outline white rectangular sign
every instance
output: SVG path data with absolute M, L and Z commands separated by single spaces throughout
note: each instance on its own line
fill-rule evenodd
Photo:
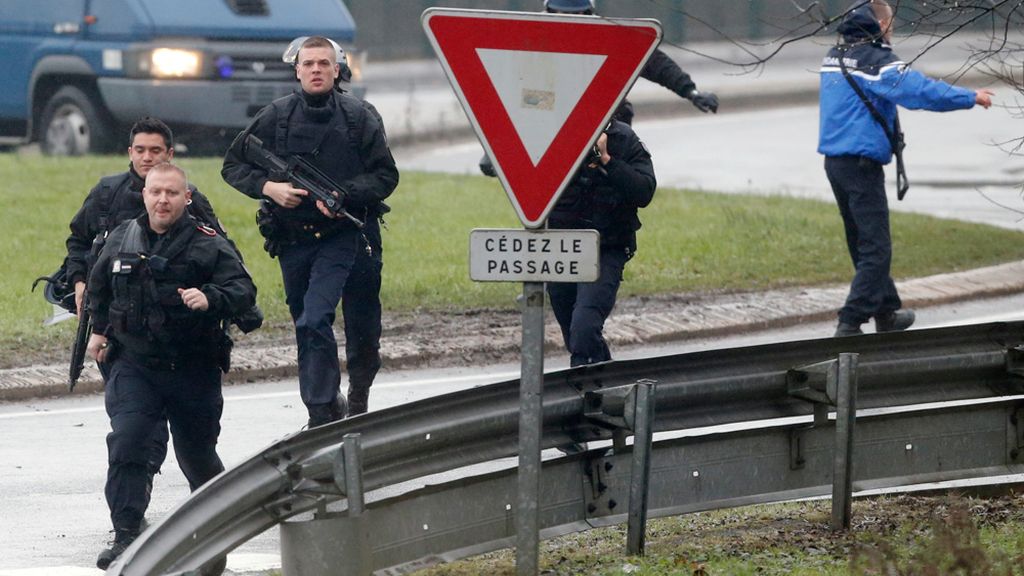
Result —
M 595 230 L 560 230 L 478 229 L 471 232 L 470 245 L 470 278 L 475 281 L 540 282 L 595 282 L 599 276 L 599 233 Z

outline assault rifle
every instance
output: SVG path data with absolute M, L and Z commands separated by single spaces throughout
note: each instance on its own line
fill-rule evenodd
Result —
M 297 188 L 305 190 L 316 199 L 321 201 L 327 209 L 335 215 L 346 218 L 361 229 L 365 224 L 348 212 L 344 207 L 344 200 L 348 194 L 345 189 L 305 159 L 297 155 L 290 156 L 285 160 L 265 148 L 262 141 L 253 134 L 247 134 L 244 143 L 244 151 L 245 157 L 267 171 L 271 179 L 285 179 Z

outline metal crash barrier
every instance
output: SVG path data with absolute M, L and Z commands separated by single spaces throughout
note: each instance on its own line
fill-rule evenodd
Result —
M 627 551 L 642 554 L 645 518 L 726 507 L 832 494 L 834 528 L 849 526 L 851 496 L 854 491 L 1024 472 L 1024 325 L 1016 322 L 784 343 L 615 362 L 545 374 L 543 447 L 550 448 L 578 442 L 612 441 L 584 453 L 547 459 L 543 464 L 539 506 L 542 538 L 624 522 L 628 524 Z M 276 525 L 281 527 L 282 566 L 284 575 L 401 574 L 432 564 L 512 545 L 515 540 L 516 469 L 500 462 L 485 473 L 463 468 L 517 455 L 518 379 L 399 406 L 289 436 L 209 482 L 160 522 L 146 531 L 106 573 L 130 575 L 184 574 L 195 570 Z M 419 479 L 420 485 L 399 493 L 395 486 Z M 428 478 L 457 470 L 456 481 Z

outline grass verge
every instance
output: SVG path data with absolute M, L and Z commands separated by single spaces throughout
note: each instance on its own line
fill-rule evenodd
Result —
M 651 207 L 642 211 L 638 254 L 627 268 L 621 296 L 702 291 L 742 291 L 849 281 L 851 273 L 839 216 L 833 204 L 781 197 L 736 196 L 663 189 L 658 192 Z M 392 200 L 385 240 L 385 274 L 383 298 L 387 310 L 433 309 L 438 310 L 512 306 L 519 285 L 502 283 L 475 283 L 468 279 L 468 235 L 473 228 L 520 227 L 497 180 L 474 176 L 452 176 L 405 172 Z M 39 323 L 51 311 L 40 295 L 29 292 L 32 278 L 53 272 L 62 261 L 69 222 L 98 177 L 127 169 L 127 157 L 115 156 L 58 159 L 14 154 L 0 155 L 0 179 L 6 186 L 0 197 L 0 251 L 5 255 L 0 293 L 0 368 L 18 364 L 23 353 L 69 343 L 74 323 L 43 329 Z M 915 277 L 1015 260 L 1024 258 L 1024 233 L 984 226 L 907 214 L 893 214 L 896 277 Z M 254 221 L 256 204 L 221 181 L 219 159 L 184 159 L 180 162 L 198 188 L 209 196 L 228 231 L 242 249 L 259 288 L 259 302 L 272 326 L 288 322 L 278 264 L 265 255 Z
M 593 530 L 545 542 L 541 545 L 541 574 L 548 576 L 666 576 L 879 575 L 894 576 L 929 575 L 1021 576 L 1024 570 L 1024 496 L 980 499 L 954 495 L 926 497 L 904 495 L 855 500 L 853 507 L 853 525 L 849 531 L 837 533 L 829 529 L 830 509 L 829 500 L 746 507 L 653 520 L 648 523 L 646 556 L 625 557 L 625 526 Z M 416 572 L 416 576 L 514 576 L 514 552 L 505 550 Z

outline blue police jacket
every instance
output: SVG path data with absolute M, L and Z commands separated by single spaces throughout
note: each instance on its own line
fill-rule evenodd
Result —
M 880 40 L 882 30 L 867 3 L 849 13 L 838 29 L 843 41 L 831 49 L 824 59 L 820 72 L 820 119 L 818 152 L 826 156 L 865 156 L 886 165 L 892 158 L 891 144 L 884 131 L 843 75 L 838 58 L 844 57 L 847 70 L 886 121 L 891 131 L 897 112 L 897 105 L 910 109 L 922 109 L 934 111 L 947 111 L 972 108 L 975 104 L 975 92 L 929 78 L 923 74 L 911 69 L 893 53 L 891 47 Z

